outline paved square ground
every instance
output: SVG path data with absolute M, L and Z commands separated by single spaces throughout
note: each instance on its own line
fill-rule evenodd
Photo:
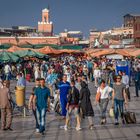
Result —
M 136 135 L 140 133 L 140 98 L 134 98 L 134 87 L 130 88 L 132 100 L 129 104 L 129 110 L 135 112 L 136 114 L 137 120 L 137 124 L 123 125 L 122 126 L 121 122 L 119 126 L 114 126 L 114 120 L 107 115 L 107 124 L 102 126 L 100 124 L 100 114 L 99 107 L 94 105 L 94 100 L 96 91 L 93 85 L 93 83 L 90 83 L 89 86 L 90 87 L 92 96 L 91 97 L 92 102 L 95 113 L 94 122 L 95 126 L 94 130 L 89 130 L 88 127 L 88 120 L 86 119 L 85 118 L 82 122 L 82 130 L 80 131 L 76 131 L 75 128 L 75 120 L 73 117 L 71 123 L 73 128 L 69 129 L 71 130 L 65 131 L 59 127 L 64 126 L 64 121 L 60 120 L 58 115 L 57 115 L 53 112 L 47 113 L 46 120 L 47 120 L 46 127 L 45 135 L 43 136 L 39 135 L 35 133 L 35 123 L 34 119 L 32 115 L 25 117 L 25 118 L 21 116 L 14 116 L 13 121 L 13 126 L 12 124 L 13 131 L 5 131 L 7 132 L 0 131 L 0 140 L 73 140 L 124 140 L 139 140 L 140 138 Z M 34 84 L 35 83 L 28 83 L 27 90 L 26 98 L 28 98 Z M 13 91 L 15 84 L 13 81 L 11 88 Z M 109 109 L 110 104 L 107 108 Z

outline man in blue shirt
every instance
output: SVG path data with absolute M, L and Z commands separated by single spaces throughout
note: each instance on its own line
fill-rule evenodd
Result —
M 66 109 L 67 101 L 67 96 L 69 92 L 70 87 L 70 83 L 68 82 L 67 81 L 67 77 L 65 74 L 63 77 L 63 81 L 59 83 L 61 84 L 58 85 L 60 93 L 60 99 L 62 111 L 62 114 L 61 114 L 65 119 L 67 111 Z
M 45 85 L 45 81 L 42 77 L 42 79 L 40 79 L 40 87 L 36 88 L 35 90 L 34 105 L 35 107 L 36 105 L 37 119 L 39 124 L 39 128 L 38 128 L 40 133 L 43 134 L 44 134 L 45 128 L 45 123 L 46 111 L 49 110 L 50 110 L 50 91 Z
M 50 90 L 50 93 L 53 98 L 54 95 L 54 91 L 55 93 L 54 89 L 54 85 L 56 81 L 57 77 L 57 74 L 53 72 L 55 71 L 50 71 L 49 70 L 48 75 L 46 78 L 46 83 L 47 83 Z

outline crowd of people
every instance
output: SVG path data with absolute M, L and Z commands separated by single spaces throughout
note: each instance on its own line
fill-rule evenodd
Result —
M 130 66 L 130 74 L 128 75 L 126 71 L 117 71 L 116 66 L 118 60 L 111 60 L 104 58 L 97 59 L 86 58 L 81 56 L 77 57 L 71 56 L 66 56 L 64 57 L 59 57 L 55 60 L 46 61 L 28 61 L 20 64 L 5 64 L 1 69 L 1 78 L 3 82 L 0 83 L 0 103 L 2 123 L 1 128 L 5 130 L 11 129 L 11 123 L 12 119 L 11 117 L 12 109 L 10 103 L 11 98 L 9 88 L 9 84 L 5 85 L 9 80 L 13 80 L 17 79 L 17 86 L 21 86 L 25 87 L 28 86 L 26 81 L 35 81 L 35 87 L 34 87 L 29 100 L 29 109 L 33 110 L 33 112 L 36 122 L 36 132 L 39 133 L 44 134 L 45 129 L 45 125 L 46 111 L 51 112 L 51 101 L 59 100 L 60 104 L 60 114 L 65 122 L 64 125 L 64 130 L 68 130 L 70 126 L 71 118 L 73 111 L 76 119 L 76 130 L 78 131 L 82 129 L 82 119 L 87 118 L 89 122 L 89 129 L 93 130 L 94 126 L 94 114 L 93 104 L 91 101 L 91 92 L 88 86 L 90 82 L 97 90 L 95 94 L 99 96 L 99 100 L 95 99 L 94 105 L 99 104 L 101 113 L 101 120 L 100 122 L 102 125 L 107 123 L 106 117 L 107 109 L 110 100 L 112 106 L 111 106 L 114 110 L 114 124 L 117 125 L 119 124 L 119 111 L 123 125 L 125 123 L 123 113 L 125 108 L 131 100 L 131 94 L 129 90 L 129 86 L 135 84 L 135 89 L 136 97 L 140 96 L 139 95 L 140 83 L 140 59 L 128 59 L 126 60 Z M 7 126 L 5 119 L 8 115 Z M 55 112 L 56 107 L 54 107 Z

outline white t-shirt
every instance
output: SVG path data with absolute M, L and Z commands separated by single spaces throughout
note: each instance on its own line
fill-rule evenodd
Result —
M 5 65 L 4 72 L 5 70 L 5 74 L 9 73 L 11 70 L 10 66 L 9 65 Z
M 105 69 L 106 67 L 106 63 L 104 62 L 102 62 L 102 69 Z
M 101 77 L 101 71 L 99 69 L 95 69 L 94 72 L 94 77 Z
M 70 73 L 66 71 L 66 73 L 65 73 L 67 76 L 67 80 L 70 84 L 71 82 L 71 74 Z
M 65 74 L 67 70 L 67 66 L 65 64 L 63 67 L 64 72 Z
M 123 77 L 122 75 L 122 83 L 126 85 L 126 87 L 129 87 L 129 79 L 128 75 L 124 75 Z
M 109 93 L 114 90 L 110 87 L 108 86 L 107 86 L 103 89 L 102 89 L 99 87 L 98 86 L 97 92 L 100 92 L 101 96 L 100 98 L 103 99 L 105 99 L 109 97 Z

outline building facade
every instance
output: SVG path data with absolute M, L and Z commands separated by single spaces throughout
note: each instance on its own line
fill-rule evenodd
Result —
M 134 35 L 134 32 L 133 27 L 121 27 L 117 28 L 113 28 L 109 30 L 105 31 L 101 31 L 93 30 L 90 31 L 90 38 L 89 36 L 90 43 L 90 47 L 97 47 L 94 45 L 98 43 L 94 43 L 98 41 L 99 43 L 97 44 L 101 44 L 105 46 L 108 45 L 117 45 L 121 44 L 125 45 L 124 41 L 125 42 L 127 42 L 126 44 L 128 44 L 128 41 L 131 45 L 132 45 L 134 41 L 133 39 Z
M 140 15 L 136 15 L 126 14 L 124 17 L 124 27 L 132 27 L 133 29 L 134 37 L 133 35 L 134 41 L 135 47 L 136 47 L 140 48 Z
M 120 44 L 125 46 L 123 47 L 127 47 L 131 46 L 135 47 L 140 48 L 140 15 L 125 14 L 123 18 L 124 18 L 123 25 L 122 27 L 117 28 L 113 28 L 107 31 L 103 31 L 91 30 L 90 33 L 89 37 L 90 43 L 90 47 L 94 47 L 95 42 L 97 42 L 97 39 L 100 44 L 104 44 L 104 42 L 108 42 L 108 45 L 116 45 Z
M 59 35 L 61 39 L 61 43 L 64 44 L 79 44 L 79 40 L 80 42 L 83 38 L 83 33 L 80 31 L 64 31 L 66 32 L 61 32 Z
M 59 46 L 60 42 L 60 38 L 56 36 L 51 36 L 53 37 L 16 37 L 18 38 L 14 37 L 0 37 L 0 44 L 9 44 L 18 45 L 29 44 L 27 43 L 32 44 L 58 44 Z

